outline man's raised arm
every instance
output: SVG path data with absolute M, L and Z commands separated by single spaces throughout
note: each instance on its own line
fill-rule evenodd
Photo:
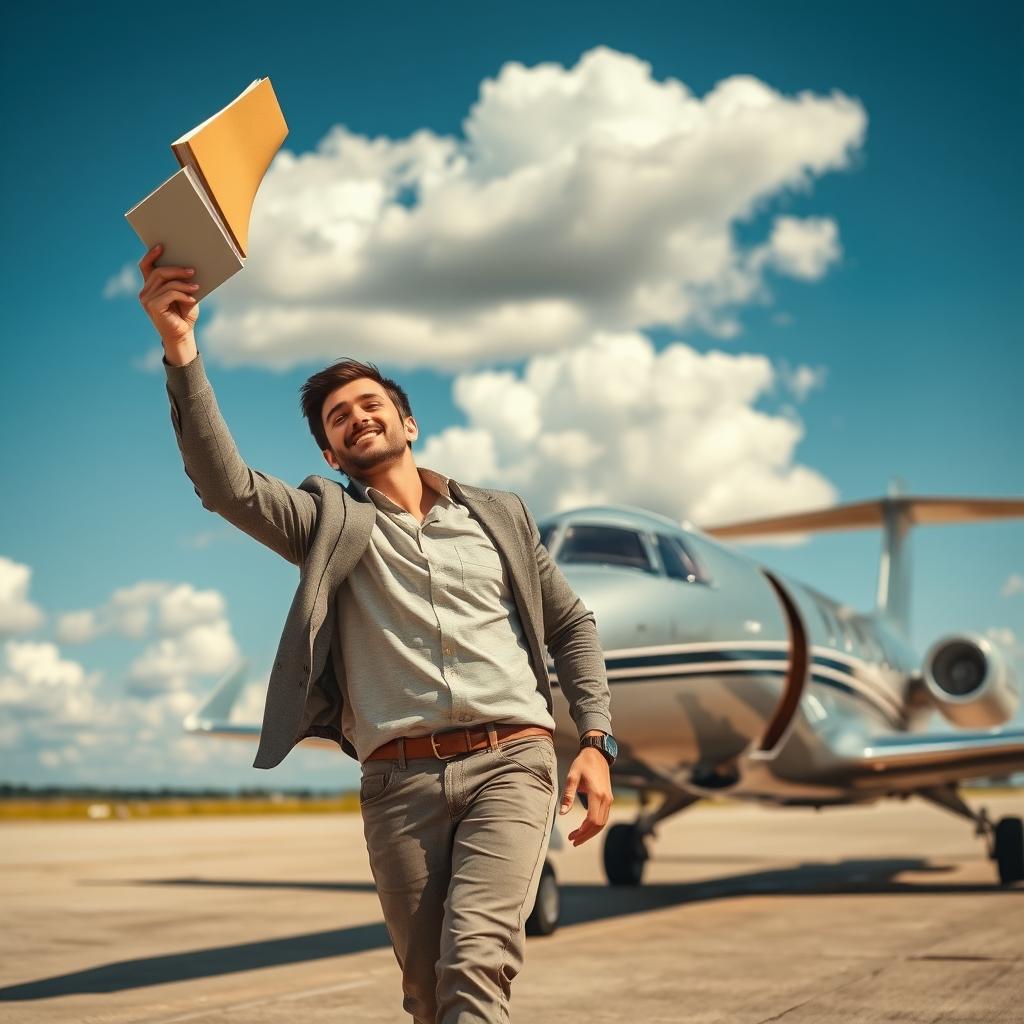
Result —
M 159 244 L 149 251 L 139 264 L 145 282 L 138 298 L 159 333 L 164 349 L 163 361 L 172 420 L 185 471 L 204 507 L 217 513 L 294 564 L 301 565 L 315 527 L 318 509 L 312 494 L 247 466 L 240 456 L 220 412 L 195 341 L 194 328 L 200 308 L 190 293 L 195 289 L 189 268 L 153 266 L 161 251 Z

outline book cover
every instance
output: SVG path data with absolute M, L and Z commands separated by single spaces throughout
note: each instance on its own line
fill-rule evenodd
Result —
M 192 294 L 199 301 L 243 267 L 245 261 L 212 205 L 196 173 L 189 167 L 183 167 L 124 215 L 147 249 L 158 242 L 164 246 L 156 266 L 194 266 L 195 272 L 191 279 L 199 286 Z
M 247 255 L 249 222 L 256 194 L 266 172 L 289 131 L 269 78 L 264 77 L 253 81 L 238 97 L 220 111 L 172 143 L 171 149 L 181 164 L 192 168 L 204 184 L 243 256 Z

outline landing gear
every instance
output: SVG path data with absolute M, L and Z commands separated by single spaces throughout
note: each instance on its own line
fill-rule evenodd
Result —
M 636 824 L 621 823 L 612 826 L 608 831 L 603 848 L 604 869 L 610 885 L 627 886 L 637 886 L 641 881 L 644 864 L 649 856 L 640 827 Z
M 560 914 L 560 895 L 557 879 L 551 863 L 546 860 L 543 866 L 534 907 L 525 924 L 526 935 L 548 935 L 553 933 L 557 927 Z
M 640 884 L 645 864 L 650 855 L 646 843 L 648 836 L 653 836 L 655 825 L 700 800 L 701 796 L 685 791 L 677 790 L 666 793 L 658 808 L 651 812 L 645 812 L 649 795 L 648 791 L 640 790 L 641 812 L 635 822 L 616 824 L 608 828 L 603 845 L 603 860 L 605 873 L 609 883 L 614 886 L 635 886 Z
M 997 863 L 1000 881 L 1003 884 L 1010 884 L 1024 879 L 1024 823 L 1019 817 L 1004 817 L 996 823 L 994 831 L 993 856 Z
M 989 840 L 989 857 L 997 862 L 1000 883 L 1005 886 L 1024 879 L 1024 823 L 1020 817 L 1005 817 L 993 824 L 984 809 L 975 811 L 966 804 L 954 783 L 939 787 L 931 787 L 917 791 L 918 795 L 944 809 L 975 822 L 975 835 L 984 836 Z

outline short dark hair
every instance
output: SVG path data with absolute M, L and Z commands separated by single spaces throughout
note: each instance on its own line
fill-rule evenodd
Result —
M 351 359 L 341 359 L 310 377 L 300 388 L 300 402 L 303 414 L 307 420 L 311 432 L 321 451 L 331 448 L 322 422 L 323 404 L 334 390 L 357 379 L 369 378 L 381 385 L 398 410 L 403 420 L 413 415 L 406 392 L 396 381 L 382 376 L 376 365 Z

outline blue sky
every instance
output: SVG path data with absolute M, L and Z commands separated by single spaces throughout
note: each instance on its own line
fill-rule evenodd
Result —
M 914 493 L 1007 496 L 1023 493 L 1019 288 L 1024 264 L 1020 121 L 1022 13 L 1016 4 L 640 3 L 621 8 L 587 5 L 248 5 L 241 23 L 227 4 L 157 15 L 137 5 L 20 8 L 5 24 L 4 79 L 9 156 L 3 164 L 6 363 L 0 409 L 8 499 L 0 509 L 4 658 L 3 779 L 32 782 L 330 785 L 352 783 L 355 763 L 320 751 L 296 751 L 272 775 L 252 769 L 247 748 L 180 740 L 174 723 L 214 682 L 216 666 L 234 649 L 252 660 L 248 707 L 259 715 L 264 682 L 296 581 L 296 570 L 202 508 L 180 466 L 152 327 L 128 283 L 142 248 L 122 214 L 177 168 L 168 144 L 263 75 L 270 75 L 291 131 L 283 147 L 302 167 L 274 167 L 257 200 L 247 269 L 204 302 L 197 335 L 222 411 L 248 464 L 293 482 L 328 470 L 298 413 L 298 388 L 308 375 L 344 354 L 372 359 L 406 386 L 422 431 L 417 460 L 468 482 L 519 490 L 539 516 L 574 497 L 605 493 L 703 523 L 880 495 L 895 475 Z M 922 649 L 948 629 L 994 630 L 1018 649 L 1024 638 L 1024 523 L 921 529 L 914 534 L 913 641 Z M 651 471 L 609 446 L 602 476 L 582 474 L 558 492 L 559 464 L 539 458 L 541 435 L 570 428 L 594 402 L 593 382 L 552 402 L 526 385 L 542 372 L 569 374 L 572 354 L 609 374 L 633 357 L 685 359 L 677 411 L 631 406 L 624 424 L 680 452 L 678 464 Z M 873 603 L 879 536 L 868 534 L 825 535 L 802 547 L 751 547 L 755 556 L 860 608 Z M 468 152 L 470 181 L 498 181 L 512 216 L 501 226 L 495 203 L 444 205 L 442 190 L 409 222 L 403 243 L 387 246 L 377 232 L 401 159 L 415 164 L 418 188 L 443 164 L 442 189 L 460 184 L 444 161 Z M 567 296 L 575 268 L 588 267 L 569 302 L 527 304 L 505 288 L 565 239 L 544 236 L 538 196 L 557 204 L 561 144 L 576 162 L 563 203 L 579 202 L 596 240 L 550 265 L 551 296 Z M 646 193 L 601 149 L 609 132 L 679 182 L 650 226 L 638 233 Z M 734 459 L 697 463 L 694 453 L 724 443 L 693 393 L 701 388 L 737 409 Z M 352 224 L 373 261 L 353 283 L 329 278 Z M 656 141 L 692 116 L 705 133 L 699 146 L 669 152 Z M 400 312 L 407 335 L 354 310 L 354 295 L 377 295 L 374 316 Z M 293 334 L 247 330 L 247 313 L 275 325 L 284 310 L 299 317 Z M 765 137 L 734 106 L 763 104 L 779 126 Z M 477 247 L 472 288 L 466 282 L 457 229 Z M 328 199 L 330 182 L 355 182 L 358 157 L 365 189 Z M 437 244 L 441 262 L 408 274 L 427 242 Z M 328 247 L 329 261 L 317 263 L 298 222 Z M 602 274 L 633 289 L 611 297 L 593 283 Z M 542 428 L 518 437 L 530 401 Z M 326 272 L 315 295 L 294 296 Z

